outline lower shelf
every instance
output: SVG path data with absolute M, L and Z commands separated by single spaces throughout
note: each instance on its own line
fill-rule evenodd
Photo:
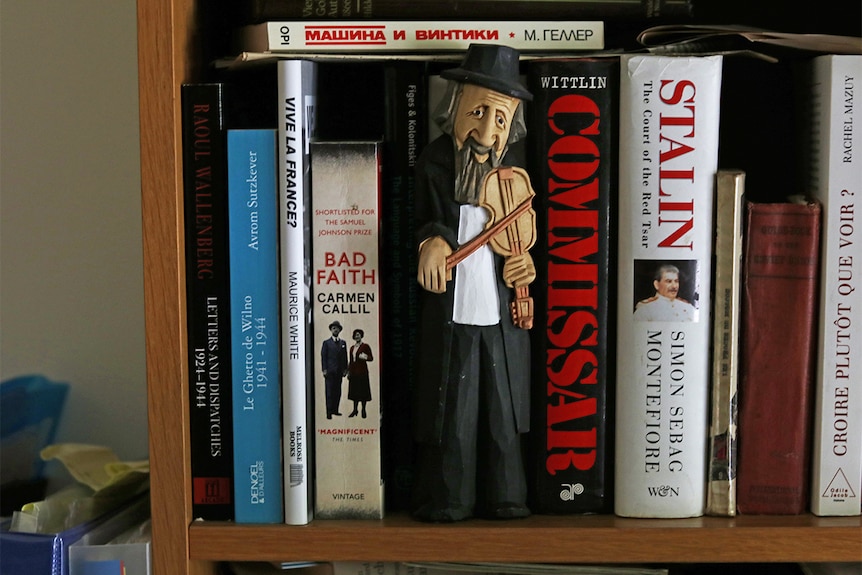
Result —
M 189 527 L 189 555 L 191 560 L 222 561 L 284 561 L 299 560 L 322 561 L 442 561 L 581 563 L 701 563 L 862 561 L 862 517 L 770 516 L 708 517 L 672 520 L 625 519 L 609 515 L 581 516 L 534 516 L 523 520 L 501 521 L 472 520 L 453 524 L 425 524 L 397 514 L 379 521 L 361 520 L 316 520 L 305 526 L 269 525 L 241 525 L 219 522 L 196 522 Z

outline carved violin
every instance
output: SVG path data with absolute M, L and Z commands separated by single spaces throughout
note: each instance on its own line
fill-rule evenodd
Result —
M 536 215 L 532 207 L 532 200 L 535 194 L 526 171 L 519 167 L 502 166 L 494 169 L 485 177 L 479 199 L 479 205 L 487 209 L 490 215 L 484 231 L 449 255 L 446 260 L 447 270 L 451 270 L 460 262 L 485 244 L 489 244 L 493 251 L 505 258 L 525 254 L 536 242 Z M 531 329 L 533 322 L 533 301 L 529 294 L 528 284 L 515 285 L 515 299 L 510 305 L 513 322 L 522 329 Z

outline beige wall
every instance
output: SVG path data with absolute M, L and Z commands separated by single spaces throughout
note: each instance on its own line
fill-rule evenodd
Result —
M 0 379 L 37 372 L 72 384 L 57 440 L 109 445 L 124 459 L 147 458 L 146 399 L 144 348 L 136 48 L 135 0 L 1 0 L 0 5 L 0 353 Z M 52 469 L 51 476 L 64 478 L 64 471 Z

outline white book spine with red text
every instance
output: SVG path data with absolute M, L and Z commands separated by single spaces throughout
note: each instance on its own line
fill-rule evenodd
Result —
M 313 517 L 313 423 L 311 409 L 313 398 L 310 353 L 308 346 L 311 335 L 310 219 L 310 146 L 314 125 L 316 89 L 316 63 L 302 60 L 282 60 L 277 63 L 279 110 L 278 140 L 279 166 L 280 279 L 282 335 L 283 405 L 282 409 L 285 523 L 293 525 L 307 524 Z
M 810 92 L 813 120 L 811 134 L 811 189 L 822 205 L 820 320 L 812 461 L 811 512 L 823 516 L 849 516 L 862 514 L 862 369 L 862 197 L 862 55 L 828 55 L 813 59 Z
M 621 57 L 619 186 L 620 233 L 618 288 L 618 368 L 616 398 L 615 513 L 620 516 L 654 518 L 690 517 L 704 515 L 706 485 L 711 326 L 711 259 L 713 248 L 713 204 L 718 151 L 722 57 L 634 55 Z
M 524 52 L 547 52 L 599 50 L 604 49 L 604 21 L 503 21 L 499 20 L 479 21 L 392 21 L 284 20 L 243 26 L 238 30 L 237 49 L 248 52 L 293 52 L 312 53 L 357 52 L 363 53 L 464 51 L 473 43 L 490 43 L 503 44 Z

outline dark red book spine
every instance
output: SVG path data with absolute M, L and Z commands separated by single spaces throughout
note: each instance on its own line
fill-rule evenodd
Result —
M 536 194 L 538 240 L 532 251 L 538 276 L 531 288 L 535 304 L 535 322 L 532 331 L 534 381 L 533 386 L 529 459 L 533 511 L 539 513 L 577 513 L 600 512 L 612 510 L 612 425 L 610 415 L 614 369 L 613 343 L 615 284 L 609 273 L 617 268 L 614 259 L 616 237 L 615 208 L 619 63 L 616 58 L 537 60 L 528 64 L 528 80 L 534 99 L 530 106 L 528 136 L 532 157 L 530 172 Z
M 190 411 L 190 438 L 193 517 L 208 520 L 232 520 L 234 515 L 233 486 L 233 444 L 228 267 L 226 130 L 224 112 L 225 85 L 215 84 L 189 84 L 182 87 L 182 114 L 185 241 Z
M 748 203 L 746 211 L 745 248 L 743 259 L 742 358 L 741 365 L 737 502 L 738 512 L 746 514 L 800 514 L 805 512 L 808 501 L 813 379 L 815 368 L 819 256 L 821 211 L 820 204 L 812 201 L 807 203 Z

